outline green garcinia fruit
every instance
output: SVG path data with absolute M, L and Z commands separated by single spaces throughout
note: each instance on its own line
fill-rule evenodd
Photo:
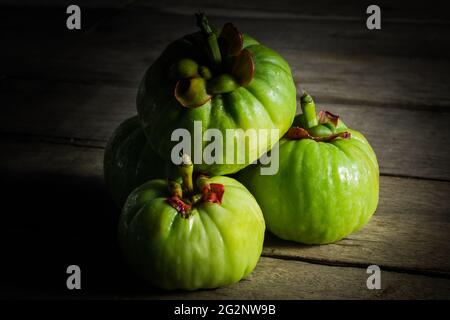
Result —
M 196 170 L 214 175 L 231 174 L 240 170 L 269 150 L 289 128 L 295 115 L 296 107 L 296 90 L 289 65 L 278 53 L 262 45 L 254 39 L 241 33 L 230 23 L 225 24 L 220 33 L 213 32 L 204 15 L 197 15 L 197 23 L 202 31 L 187 35 L 171 43 L 145 73 L 139 88 L 137 100 L 137 110 L 147 136 L 153 148 L 162 158 L 170 160 L 173 148 L 180 141 L 171 141 L 171 136 L 175 129 L 185 129 L 190 133 L 192 149 L 199 142 L 195 137 L 195 124 L 198 120 L 203 134 L 209 129 L 217 129 L 225 140 L 218 153 L 219 162 L 210 164 L 190 153 L 194 162 Z M 226 129 L 258 130 L 267 129 L 264 133 L 258 131 L 259 137 L 245 145 L 245 136 L 238 134 L 226 139 Z M 272 138 L 270 129 L 279 129 L 279 135 L 276 139 Z M 234 146 L 232 155 L 227 159 L 226 146 Z M 200 143 L 202 150 L 211 143 L 203 139 Z M 245 159 L 244 163 L 238 163 L 238 158 Z M 242 143 L 246 146 L 242 149 L 237 147 Z
M 213 288 L 234 283 L 246 276 L 253 270 L 261 254 L 264 236 L 265 224 L 261 210 L 253 196 L 241 183 L 229 177 L 219 176 L 210 178 L 199 173 L 193 181 L 192 175 L 193 167 L 187 156 L 180 168 L 181 179 L 169 182 L 162 180 L 151 180 L 134 190 L 128 198 L 123 208 L 119 224 L 119 239 L 123 254 L 133 270 L 152 285 L 164 289 L 178 289 L 193 290 L 201 288 Z
M 149 144 L 141 127 L 138 117 L 135 116 L 122 122 L 112 135 L 107 144 L 104 156 L 103 164 L 105 184 L 115 203 L 121 208 L 131 191 L 146 181 L 157 178 L 163 178 L 168 176 L 174 171 L 173 167 L 168 162 L 161 159 L 152 149 Z
M 338 116 L 322 111 L 316 116 L 314 101 L 306 94 L 301 97 L 302 114 L 295 119 L 294 125 L 279 143 L 279 171 L 274 175 L 261 175 L 259 166 L 250 166 L 241 173 L 239 179 L 253 194 L 262 208 L 268 230 L 283 239 L 310 244 L 323 244 L 337 241 L 362 228 L 369 220 L 375 211 L 378 203 L 379 189 L 379 169 L 375 153 L 364 136 L 360 133 L 347 127 Z

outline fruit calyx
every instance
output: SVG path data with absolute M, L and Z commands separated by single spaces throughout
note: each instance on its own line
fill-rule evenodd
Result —
M 173 74 L 177 81 L 175 86 L 174 95 L 180 104 L 185 107 L 192 108 L 200 107 L 217 95 L 232 92 L 240 87 L 250 84 L 254 76 L 255 68 L 252 53 L 248 50 L 243 48 L 243 35 L 230 23 L 225 24 L 218 37 L 209 24 L 204 13 L 196 14 L 197 25 L 200 29 L 205 45 L 210 66 L 200 65 L 195 61 L 191 59 L 182 59 L 173 66 Z
M 210 203 L 222 204 L 223 195 L 225 190 L 223 184 L 213 183 L 209 183 L 209 177 L 203 174 L 199 174 L 195 179 L 196 183 L 194 187 L 193 180 L 193 165 L 189 156 L 185 154 L 182 157 L 182 163 L 179 167 L 179 171 L 182 179 L 182 184 L 174 181 L 169 181 L 169 189 L 170 195 L 165 201 L 180 213 L 179 214 L 184 218 L 188 218 L 192 213 L 192 209 L 196 204 L 209 202 Z
M 294 126 L 289 129 L 285 136 L 289 140 L 311 139 L 317 142 L 328 142 L 338 138 L 346 139 L 351 137 L 350 132 L 346 131 L 337 130 L 339 125 L 340 117 L 327 111 L 320 111 L 318 117 L 316 114 L 316 109 L 315 104 L 311 96 L 305 92 L 300 99 L 302 112 L 303 112 L 300 118 L 301 126 Z
M 335 115 L 328 111 L 325 111 L 323 110 L 319 112 L 318 119 L 319 124 L 325 124 L 330 123 L 334 125 L 334 127 L 337 127 L 338 123 L 340 118 L 339 115 Z
M 223 184 L 211 183 L 208 182 L 208 178 L 206 175 L 200 174 L 197 178 L 197 185 L 200 190 L 201 194 L 201 202 L 208 202 L 213 203 L 222 204 L 222 200 L 224 192 L 224 186 Z
M 192 205 L 184 202 L 183 200 L 178 197 L 173 196 L 171 197 L 166 199 L 166 202 L 170 205 L 176 210 L 178 211 L 183 218 L 187 218 L 189 217 L 191 213 Z
M 311 139 L 317 142 L 328 142 L 333 140 L 337 138 L 341 138 L 346 139 L 351 137 L 351 135 L 348 131 L 333 134 L 326 136 L 322 137 L 316 136 L 312 136 L 306 129 L 299 127 L 291 127 L 286 134 L 285 137 L 286 138 L 290 140 Z

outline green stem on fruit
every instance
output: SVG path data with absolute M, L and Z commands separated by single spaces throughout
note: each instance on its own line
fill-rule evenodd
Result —
M 305 129 L 308 129 L 314 127 L 318 125 L 318 122 L 316 112 L 315 104 L 311 96 L 305 92 L 302 96 L 300 100 L 301 104 L 301 108 L 303 113 L 306 127 Z
M 193 191 L 194 191 L 193 180 L 193 164 L 189 155 L 183 153 L 182 158 L 182 163 L 179 167 L 179 172 L 182 178 L 182 185 L 183 193 L 188 196 L 192 195 Z
M 206 17 L 205 13 L 199 13 L 195 15 L 197 20 L 197 25 L 205 36 L 208 47 L 209 56 L 212 63 L 216 71 L 220 72 L 222 62 L 222 58 L 217 37 L 211 28 Z

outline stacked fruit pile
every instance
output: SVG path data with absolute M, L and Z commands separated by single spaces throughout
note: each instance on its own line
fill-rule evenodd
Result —
M 105 180 L 114 200 L 122 209 L 119 225 L 119 239 L 122 251 L 131 268 L 152 285 L 167 289 L 185 289 L 212 288 L 237 282 L 253 270 L 261 254 L 266 224 L 269 231 L 281 238 L 309 244 L 323 244 L 336 241 L 361 228 L 367 223 L 377 207 L 379 170 L 375 154 L 362 134 L 347 127 L 338 116 L 322 111 L 317 115 L 312 97 L 304 93 L 300 100 L 302 114 L 296 116 L 296 90 L 288 63 L 278 54 L 247 35 L 241 33 L 231 24 L 227 24 L 218 32 L 212 29 L 203 14 L 198 14 L 197 21 L 200 31 L 186 36 L 170 44 L 146 72 L 140 86 L 137 99 L 138 116 L 125 120 L 115 131 L 108 144 L 104 160 Z M 183 148 L 178 153 L 174 131 L 188 133 L 191 140 L 184 145 L 205 150 L 213 138 L 195 139 L 198 124 L 207 133 L 210 128 L 225 140 L 215 145 L 214 161 L 203 159 L 192 161 L 194 151 Z M 263 164 L 251 164 L 269 152 L 279 162 L 279 169 L 269 174 L 262 174 Z M 256 130 L 258 139 L 248 139 L 248 135 L 236 134 L 245 130 Z M 273 139 L 272 130 L 279 134 Z

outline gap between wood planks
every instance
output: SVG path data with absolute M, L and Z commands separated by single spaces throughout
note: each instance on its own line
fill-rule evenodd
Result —
M 447 278 L 450 272 L 448 257 L 450 253 L 447 237 L 449 218 L 447 214 L 448 204 L 444 202 L 449 186 L 448 182 L 418 181 L 400 178 L 382 177 L 380 184 L 382 185 L 379 208 L 366 229 L 336 243 L 325 246 L 306 246 L 283 240 L 267 234 L 263 256 L 289 260 L 307 261 L 312 263 L 362 268 L 372 264 L 380 265 L 387 270 Z M 28 185 L 36 187 L 36 183 L 55 187 L 54 182 L 46 182 L 47 177 L 61 181 L 69 187 L 78 190 L 83 179 L 89 179 L 90 195 L 104 189 L 101 174 L 103 150 L 100 146 L 92 149 L 66 145 L 38 142 L 32 143 L 27 139 L 20 141 L 15 137 L 10 139 L 4 138 L 1 142 L 5 155 L 1 161 L 3 172 L 13 181 L 19 178 L 19 184 L 26 189 Z M 99 196 L 99 210 L 102 203 L 108 203 L 103 190 Z M 81 195 L 79 207 L 84 208 L 88 201 Z M 45 204 L 45 199 L 38 199 Z
M 67 145 L 71 145 L 77 147 L 85 148 L 104 149 L 105 140 L 83 139 L 63 137 L 57 137 L 33 135 L 17 133 L 17 136 L 27 142 L 27 143 L 36 141 L 54 144 Z M 263 254 L 263 257 L 267 257 L 285 260 L 289 260 L 309 262 L 313 264 L 334 266 L 347 267 L 366 268 L 367 265 L 360 263 L 342 262 L 335 260 L 328 261 L 323 259 L 319 259 L 299 257 L 290 257 L 279 255 L 272 256 L 268 254 Z M 444 278 L 448 278 L 449 275 L 440 273 L 439 271 L 427 270 L 404 269 L 397 267 L 386 266 L 382 264 L 380 265 L 383 270 L 388 270 L 400 273 L 407 273 L 421 275 L 426 275 L 431 277 Z M 441 180 L 433 178 L 428 178 L 388 174 L 382 174 L 382 176 L 397 176 L 424 180 L 447 181 L 449 180 Z M 444 111 L 447 106 L 435 106 L 437 111 Z M 4 133 L 3 136 L 9 136 L 14 138 L 15 134 Z M 336 102 L 333 97 L 329 97 L 330 101 Z M 102 23 L 97 23 L 93 26 L 96 27 Z M 344 103 L 351 103 L 349 100 Z M 381 107 L 388 106 L 388 104 L 383 106 Z
M 380 101 L 368 100 L 350 97 L 345 97 L 320 93 L 320 102 L 327 104 L 336 104 L 352 106 L 359 106 L 363 105 L 369 107 L 391 109 L 416 110 L 421 111 L 447 113 L 450 113 L 450 105 L 441 104 L 425 103 L 424 102 L 416 103 L 409 101 L 407 103 L 399 101 L 397 102 L 386 101 L 382 103 Z M 87 76 L 87 79 L 63 77 L 58 78 L 56 75 L 39 75 L 35 76 L 31 75 L 0 75 L 0 83 L 10 81 L 16 82 L 45 81 L 48 83 L 60 84 L 61 83 L 88 86 L 94 86 L 98 85 L 98 80 L 90 79 Z M 121 81 L 113 79 L 110 79 L 107 85 L 111 87 L 124 88 L 133 89 L 138 87 L 138 82 L 126 80 Z M 302 81 L 297 80 L 295 81 L 297 88 L 309 87 L 313 85 L 298 84 Z M 297 99 L 300 99 L 300 93 L 297 93 Z M 104 81 L 101 85 L 105 85 Z
M 41 143 L 46 143 L 50 144 L 71 146 L 81 148 L 90 148 L 94 149 L 105 150 L 106 145 L 107 141 L 99 139 L 91 139 L 71 138 L 59 136 L 42 135 L 25 133 L 15 132 L 14 133 L 6 132 L 0 130 L 0 139 L 15 139 L 19 140 L 23 142 L 32 143 L 36 142 Z M 385 173 L 380 172 L 380 176 L 422 180 L 431 181 L 446 182 L 450 182 L 450 179 L 441 178 L 443 179 L 429 177 L 423 177 L 403 174 L 399 174 Z
M 370 265 L 367 263 L 349 262 L 334 260 L 319 259 L 302 257 L 293 257 L 282 255 L 276 255 L 268 254 L 263 252 L 261 256 L 275 259 L 299 261 L 307 263 L 320 265 L 340 267 L 349 268 L 353 268 L 366 269 Z M 382 264 L 377 264 L 381 270 L 399 273 L 428 276 L 428 277 L 450 279 L 450 275 L 449 273 L 432 270 L 421 269 L 411 268 L 404 268 L 395 266 L 391 266 Z M 340 245 L 337 241 L 336 245 Z
M 263 19 L 315 21 L 322 22 L 350 22 L 365 23 L 367 16 L 362 6 L 360 15 L 341 15 L 329 14 L 326 10 L 321 14 L 305 14 L 288 11 L 268 11 L 260 7 L 250 8 L 240 7 L 242 8 L 232 8 L 209 6 L 200 6 L 196 5 L 195 9 L 205 11 L 210 17 L 233 18 Z M 450 21 L 445 19 L 440 19 L 398 18 L 383 18 L 383 23 L 415 25 L 427 25 L 446 26 L 450 25 Z M 143 7 L 150 9 L 163 14 L 167 14 L 183 16 L 189 16 L 193 10 L 192 6 L 182 5 L 155 5 L 144 5 Z
M 156 1 L 128 0 L 120 0 L 107 3 L 103 1 L 78 1 L 77 4 L 83 9 L 104 9 L 121 11 L 132 7 L 148 9 L 158 13 L 162 13 L 185 16 L 191 12 L 204 11 L 212 16 L 231 17 L 240 17 L 258 19 L 309 20 L 320 21 L 365 21 L 366 15 L 366 8 L 373 2 L 367 1 L 352 1 L 336 4 L 332 1 L 326 0 L 297 3 L 289 1 L 276 1 L 278 2 L 260 0 L 256 1 L 248 0 L 244 2 L 240 1 L 201 0 L 191 1 L 182 0 Z M 391 23 L 410 24 L 423 24 L 446 25 L 450 23 L 441 4 L 436 4 L 424 13 L 422 6 L 409 2 L 391 2 L 380 0 L 376 3 L 382 10 L 383 21 Z M 0 6 L 4 8 L 14 8 L 23 7 L 28 9 L 45 8 L 61 8 L 67 6 L 59 1 L 45 1 L 44 5 L 33 4 L 26 1 L 0 0 Z
M 6 102 L 2 112 L 2 135 L 13 137 L 15 133 L 23 138 L 32 139 L 32 135 L 56 143 L 65 143 L 89 147 L 96 146 L 103 147 L 113 131 L 121 121 L 135 114 L 134 100 L 137 89 L 108 86 L 92 86 L 51 83 L 43 87 L 41 83 L 24 83 L 12 84 L 12 89 L 1 94 Z M 351 127 L 361 130 L 372 144 L 379 157 L 381 172 L 395 176 L 425 178 L 437 180 L 450 180 L 447 163 L 450 156 L 448 149 L 441 147 L 446 145 L 447 133 L 450 129 L 446 124 L 450 113 L 441 113 L 430 110 L 407 110 L 379 108 L 373 108 L 365 106 L 331 104 L 323 102 L 320 98 L 316 100 L 319 111 L 325 109 L 343 116 L 343 120 Z

